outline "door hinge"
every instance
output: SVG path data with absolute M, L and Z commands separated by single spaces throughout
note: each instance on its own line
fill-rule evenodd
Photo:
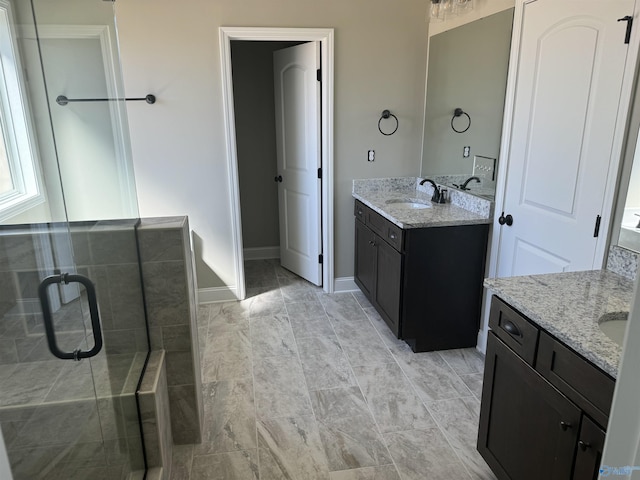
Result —
M 323 254 L 319 254 L 318 258 L 319 264 L 323 264 Z
M 617 20 L 618 22 L 623 21 L 627 22 L 627 24 L 624 43 L 629 45 L 632 30 L 633 22 L 634 20 L 632 16 L 627 15 Z
M 318 168 L 317 173 L 318 179 L 322 179 L 322 168 Z
M 595 238 L 599 236 L 599 232 L 601 220 L 601 216 L 599 215 L 597 215 L 595 223 L 595 225 L 593 237 Z
M 321 70 L 322 69 L 317 69 L 317 81 L 320 82 L 321 82 L 322 77 Z

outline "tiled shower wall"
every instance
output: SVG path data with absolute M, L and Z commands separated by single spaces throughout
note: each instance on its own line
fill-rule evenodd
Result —
M 197 311 L 193 265 L 191 259 L 188 219 L 184 217 L 168 217 L 164 218 L 143 219 L 138 230 L 138 234 L 152 350 L 166 350 L 166 371 L 171 417 L 171 427 L 175 444 L 201 443 L 203 411 L 198 346 L 196 317 Z
M 71 234 L 73 253 L 78 273 L 88 276 L 95 284 L 98 298 L 106 355 L 133 354 L 147 351 L 144 310 L 135 234 L 135 222 L 99 222 L 91 225 L 73 225 Z M 44 259 L 53 257 L 56 237 L 61 238 L 64 234 L 51 234 L 47 231 L 26 231 L 0 236 L 0 313 L 5 316 L 0 332 L 1 352 L 0 364 L 34 362 L 54 359 L 47 348 L 38 299 L 37 289 L 43 268 Z M 84 338 L 82 315 L 78 302 L 69 304 L 53 314 L 60 343 L 70 348 Z M 66 266 L 64 261 L 57 264 L 63 272 L 74 270 L 68 261 Z M 60 241 L 60 249 L 69 251 L 71 247 L 68 242 Z

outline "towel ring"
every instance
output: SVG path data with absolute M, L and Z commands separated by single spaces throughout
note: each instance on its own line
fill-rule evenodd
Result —
M 381 134 L 388 136 L 392 135 L 398 130 L 399 124 L 398 118 L 388 110 L 384 110 L 382 113 L 380 118 L 378 122 L 378 128 Z M 388 133 L 384 132 L 381 127 L 381 123 L 383 119 L 387 119 L 392 116 L 394 120 L 395 119 L 396 124 L 395 128 L 392 132 Z
M 454 114 L 451 120 L 451 128 L 457 133 L 463 133 L 470 129 L 471 123 L 471 119 L 469 115 L 460 108 L 456 108 L 454 111 Z M 468 125 L 463 130 L 459 130 L 455 128 L 454 123 L 455 118 L 462 116 L 463 115 L 467 116 L 468 121 Z

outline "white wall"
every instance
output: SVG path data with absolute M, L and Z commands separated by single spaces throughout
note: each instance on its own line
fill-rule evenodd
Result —
M 111 50 L 116 50 L 113 5 L 107 2 L 79 0 L 35 0 L 34 4 L 42 45 L 43 59 L 48 91 L 45 98 L 42 70 L 33 25 L 33 17 L 29 2 L 14 1 L 16 20 L 24 35 L 19 42 L 24 69 L 28 77 L 29 98 L 47 202 L 9 220 L 13 224 L 34 222 L 135 217 L 137 213 L 135 189 L 130 173 L 128 135 L 125 118 L 123 136 L 115 140 L 114 129 L 121 126 L 110 117 L 116 110 L 115 103 L 71 104 L 63 108 L 53 101 L 60 93 L 72 97 L 108 97 L 99 33 L 105 26 L 109 33 L 103 40 L 111 40 Z M 119 79 L 119 65 L 116 52 L 110 86 L 122 90 Z M 52 117 L 55 125 L 55 146 L 51 125 Z M 47 105 L 51 103 L 51 117 Z
M 136 217 L 136 207 L 128 205 L 129 198 L 122 195 L 118 153 L 111 120 L 111 104 L 107 102 L 90 103 L 71 103 L 65 107 L 55 103 L 51 104 L 51 117 L 54 127 L 58 164 L 61 175 L 68 218 L 72 221 Z M 108 91 L 105 70 L 99 38 L 42 38 L 46 28 L 40 28 L 41 50 L 50 99 L 62 94 L 72 98 L 106 98 L 117 94 Z
M 352 178 L 417 175 L 419 171 L 423 116 L 427 33 L 426 0 L 247 0 L 240 2 L 236 0 L 118 0 L 116 7 L 126 90 L 129 96 L 148 91 L 158 95 L 158 103 L 151 109 L 132 104 L 128 106 L 140 210 L 142 216 L 188 214 L 194 235 L 202 239 L 195 242 L 199 288 L 235 285 L 233 258 L 227 163 L 225 152 L 218 27 L 226 26 L 319 27 L 335 29 L 335 267 L 337 277 L 353 276 L 353 201 L 350 194 Z M 395 135 L 386 138 L 377 131 L 377 122 L 383 109 L 389 109 L 399 118 L 400 128 Z M 376 149 L 376 162 L 368 163 L 365 157 L 368 149 Z

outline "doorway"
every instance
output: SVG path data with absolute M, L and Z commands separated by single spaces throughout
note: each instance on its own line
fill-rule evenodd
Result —
M 246 294 L 244 263 L 245 258 L 240 187 L 242 178 L 238 150 L 239 137 L 236 122 L 242 112 L 236 112 L 239 98 L 234 98 L 234 79 L 232 75 L 232 42 L 237 45 L 236 41 L 248 41 L 260 43 L 258 50 L 267 50 L 311 42 L 318 42 L 322 53 L 320 61 L 320 107 L 321 113 L 319 125 L 320 135 L 319 145 L 321 174 L 322 178 L 319 194 L 320 206 L 318 210 L 319 222 L 322 226 L 319 240 L 322 265 L 321 279 L 323 290 L 330 294 L 333 289 L 333 166 L 333 29 L 233 28 L 221 27 L 220 32 L 221 38 L 223 86 L 226 128 L 227 155 L 229 163 L 232 223 L 232 232 L 234 239 L 234 260 L 237 282 L 235 292 L 238 299 L 244 299 Z M 262 164 L 268 170 L 271 166 Z

